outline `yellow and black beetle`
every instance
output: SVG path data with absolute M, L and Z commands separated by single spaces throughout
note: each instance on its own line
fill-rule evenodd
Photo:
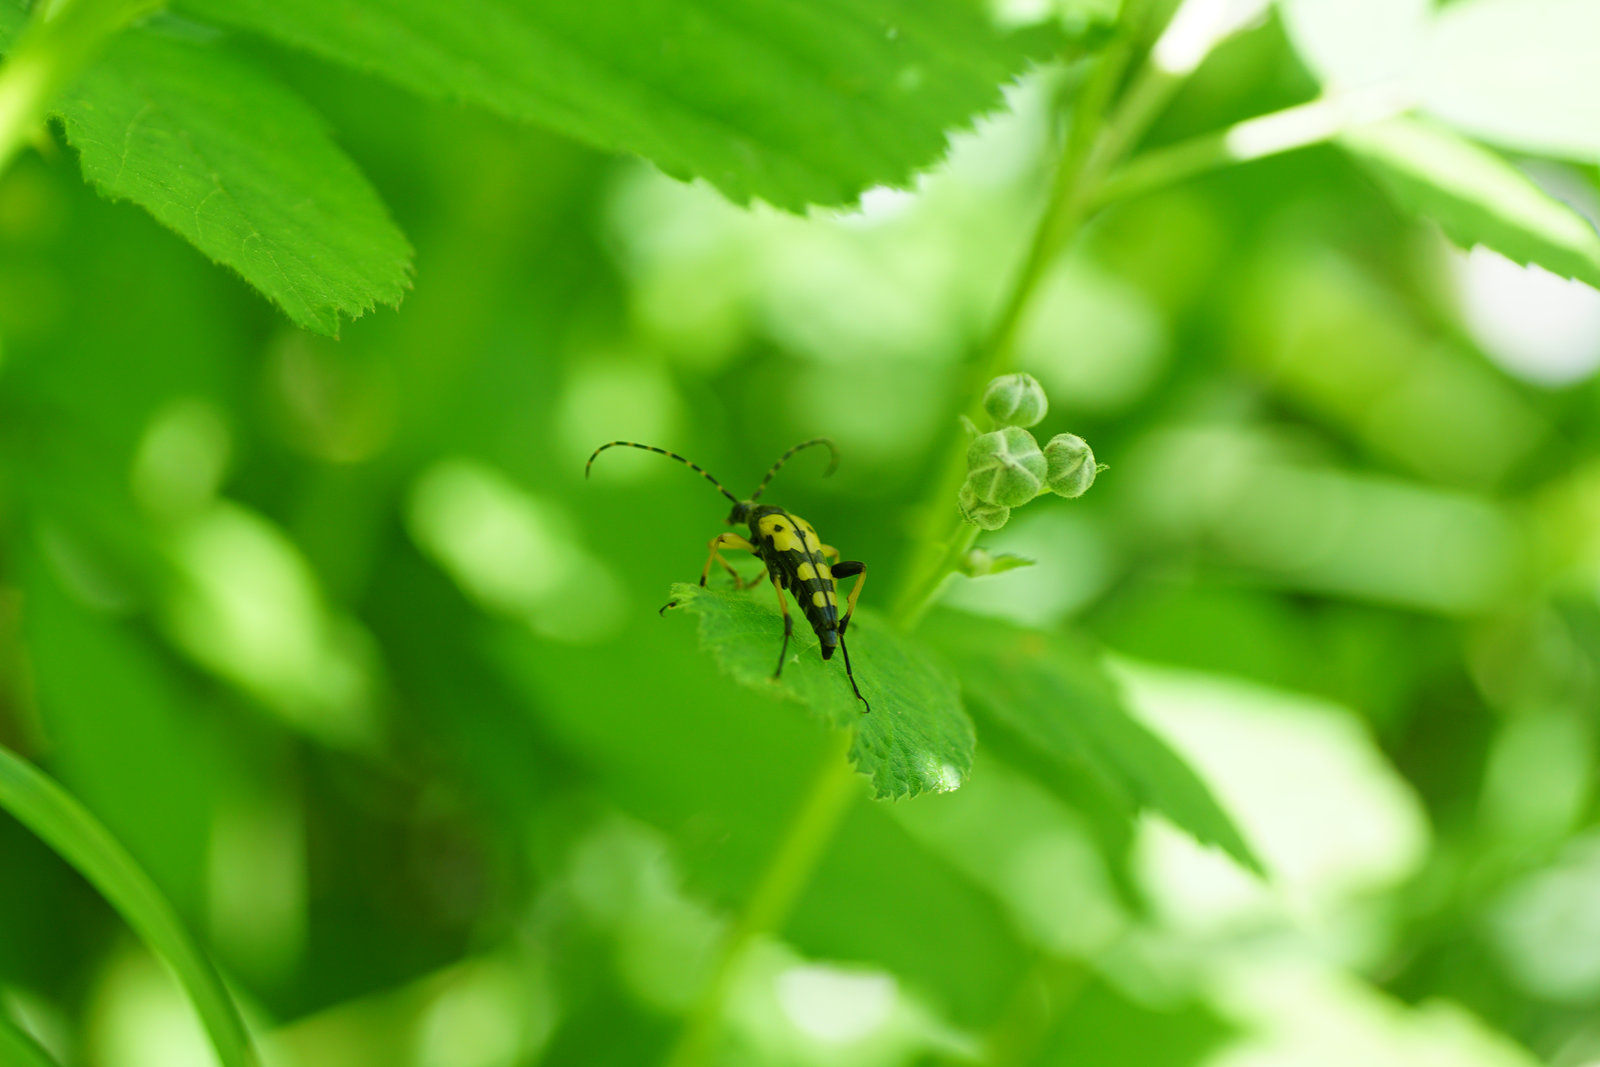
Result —
M 740 501 L 707 471 L 680 455 L 660 448 L 628 441 L 614 441 L 601 446 L 590 456 L 584 472 L 587 479 L 595 458 L 606 449 L 621 446 L 636 448 L 667 456 L 701 475 L 735 505 L 725 521 L 727 525 L 749 524 L 750 538 L 724 531 L 709 541 L 709 554 L 699 582 L 705 587 L 713 563 L 719 563 L 733 575 L 737 588 L 747 588 L 769 576 L 776 592 L 784 623 L 783 641 L 773 679 L 780 677 L 794 624 L 783 592 L 787 589 L 796 599 L 818 639 L 821 656 L 827 661 L 836 647 L 842 651 L 848 680 L 867 712 L 871 707 L 855 682 L 844 637 L 864 582 L 866 565 L 858 561 L 840 561 L 839 550 L 823 543 L 810 523 L 779 506 L 755 503 L 785 461 L 804 448 L 820 444 L 828 446 L 832 457 L 825 476 L 836 468 L 839 454 L 831 439 L 815 438 L 791 447 L 772 465 L 748 500 Z M 748 550 L 766 564 L 763 573 L 746 583 L 720 553 L 726 548 Z M 838 614 L 836 578 L 857 577 L 842 617 Z M 670 601 L 661 611 L 675 605 Z

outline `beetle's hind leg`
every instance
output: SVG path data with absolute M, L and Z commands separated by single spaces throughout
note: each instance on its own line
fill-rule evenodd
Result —
M 870 704 L 862 694 L 855 680 L 845 637 L 845 633 L 855 608 L 865 578 L 866 564 L 859 561 L 840 561 L 841 552 L 832 545 L 821 545 L 820 550 L 824 556 L 833 560 L 830 570 L 834 579 L 857 577 L 847 601 L 846 610 L 838 624 L 839 646 L 843 655 L 847 677 L 856 696 L 864 705 L 864 713 L 871 712 Z
M 857 601 L 865 581 L 866 564 L 859 561 L 843 561 L 832 566 L 831 571 L 835 579 L 853 577 L 857 578 L 848 597 L 845 611 L 838 625 L 839 632 L 842 638 L 856 607 Z
M 843 656 L 847 677 L 856 696 L 864 705 L 863 714 L 871 712 L 870 703 L 862 694 L 854 678 L 850 658 L 844 636 L 844 628 L 842 623 L 839 629 L 839 646 Z

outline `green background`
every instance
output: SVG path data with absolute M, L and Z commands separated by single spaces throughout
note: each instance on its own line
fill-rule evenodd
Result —
M 403 234 L 363 248 L 377 282 L 308 301 L 304 329 L 147 213 L 86 186 L 60 126 L 0 177 L 0 742 L 48 770 L 129 848 L 228 979 L 271 1064 L 473 1066 L 661 1063 L 704 992 L 720 937 L 751 896 L 833 742 L 804 710 L 722 675 L 687 613 L 655 611 L 700 565 L 728 505 L 661 457 L 614 449 L 582 477 L 591 450 L 619 437 L 680 451 L 742 493 L 793 442 L 827 434 L 844 458 L 828 481 L 819 455 L 799 456 L 768 491 L 872 571 L 861 602 L 881 610 L 955 509 L 926 506 L 967 410 L 970 369 L 1030 243 L 1086 60 L 1030 66 L 1021 54 L 1099 55 L 1114 31 L 1089 5 L 1069 4 L 1066 17 L 973 75 L 987 91 L 927 105 L 934 132 L 988 109 L 907 192 L 873 187 L 858 204 L 785 212 L 760 201 L 835 202 L 934 162 L 937 137 L 827 175 L 821 164 L 717 179 L 686 125 L 603 135 L 531 86 L 435 101 L 267 36 L 227 36 L 228 55 L 300 97 L 379 198 L 350 204 Z M 730 1064 L 1589 1064 L 1600 1056 L 1600 850 L 1594 794 L 1600 595 L 1600 304 L 1593 289 L 1450 245 L 1445 230 L 1579 276 L 1597 269 L 1591 228 L 1554 254 L 1548 228 L 1407 181 L 1369 145 L 1324 145 L 1198 175 L 1097 213 L 1043 268 L 1006 358 L 1042 381 L 1053 404 L 1040 433 L 1080 433 L 1108 467 L 1081 500 L 1039 499 L 979 543 L 1036 565 L 947 587 L 942 610 L 916 633 L 960 683 L 979 727 L 971 780 L 956 792 L 876 802 L 860 780 L 787 919 L 759 937 L 731 974 L 712 1060 Z M 210 1053 L 179 986 L 94 889 L 18 822 L 0 813 L 0 1010 L 63 1065 L 206 1064 Z M 1270 12 L 1221 44 L 1148 129 L 1147 151 L 1314 98 L 1319 53 Z M 1186 834 L 1203 799 L 1160 792 L 1183 777 L 1118 733 L 1064 773 L 1007 714 L 1005 658 L 1021 648 L 1059 673 L 1027 699 L 1067 719 L 1117 699 L 1200 776 L 1267 872 L 1264 880 Z M 1482 126 L 1546 190 L 1592 216 L 1600 197 L 1595 158 L 1530 125 L 1523 143 Z M 260 29 L 248 5 L 189 4 L 165 31 L 182 48 L 212 48 L 207 19 Z M 590 145 L 652 152 L 653 138 L 681 153 L 662 166 Z M 68 92 L 66 138 L 94 108 Z

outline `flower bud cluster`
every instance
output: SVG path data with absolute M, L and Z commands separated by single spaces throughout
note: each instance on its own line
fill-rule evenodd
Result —
M 1071 499 L 1082 495 L 1094 481 L 1098 468 L 1088 443 L 1074 434 L 1058 434 L 1041 448 L 1028 428 L 1041 422 L 1048 411 L 1048 399 L 1038 381 L 1028 374 L 1018 373 L 995 378 L 984 391 L 983 406 L 996 428 L 986 433 L 979 433 L 970 444 L 967 456 L 967 477 L 958 497 L 965 520 L 989 531 L 1004 527 L 1012 510 L 1050 491 Z

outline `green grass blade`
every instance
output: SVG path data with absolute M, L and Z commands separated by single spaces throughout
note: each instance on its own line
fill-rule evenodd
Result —
M 36 1041 L 9 1018 L 0 1014 L 0 1063 L 10 1067 L 58 1067 L 56 1061 Z
M 57 783 L 8 750 L 0 746 L 0 806 L 29 828 L 96 887 L 152 950 L 168 962 L 191 999 L 224 1067 L 258 1067 L 260 1062 L 238 1010 L 211 962 L 202 954 L 154 883 L 103 826 Z

